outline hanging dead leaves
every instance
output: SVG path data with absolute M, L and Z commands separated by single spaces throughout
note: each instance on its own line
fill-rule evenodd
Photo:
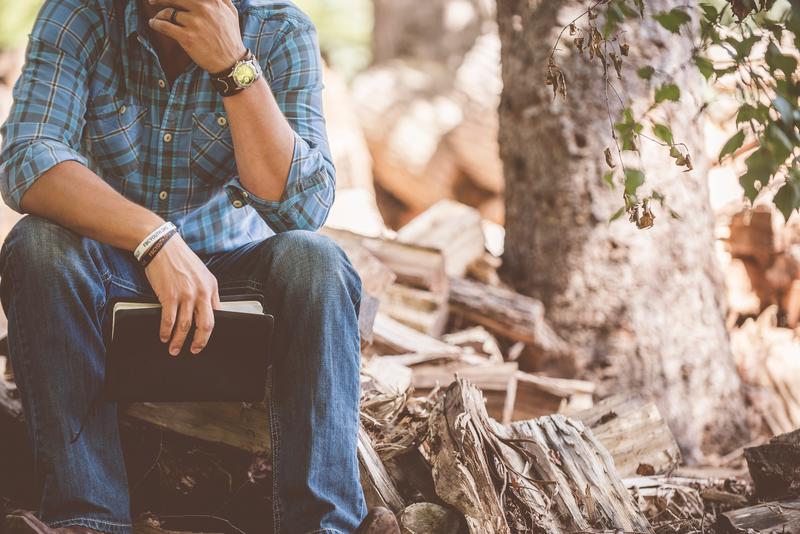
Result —
M 553 55 L 551 55 L 548 62 L 545 79 L 545 85 L 552 86 L 554 99 L 559 95 L 566 100 L 567 94 L 566 79 L 562 70 L 557 66 Z

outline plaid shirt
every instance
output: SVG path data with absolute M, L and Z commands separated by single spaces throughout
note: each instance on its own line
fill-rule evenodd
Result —
M 14 90 L 14 105 L 0 133 L 5 140 L 0 155 L 0 191 L 7 205 L 20 212 L 20 199 L 37 178 L 58 163 L 70 160 L 87 165 L 122 195 L 175 223 L 188 244 L 199 254 L 224 252 L 282 231 L 297 229 L 317 230 L 324 222 L 334 197 L 335 173 L 329 150 L 321 104 L 322 74 L 315 28 L 307 17 L 289 1 L 233 0 L 239 11 L 244 44 L 255 53 L 281 110 L 295 132 L 293 161 L 281 201 L 263 201 L 244 189 L 238 178 L 231 134 L 221 96 L 213 88 L 208 74 L 193 63 L 170 87 L 149 38 L 149 27 L 134 0 L 46 0 L 30 37 L 26 64 Z

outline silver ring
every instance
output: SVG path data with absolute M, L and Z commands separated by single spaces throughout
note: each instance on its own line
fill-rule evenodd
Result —
M 177 22 L 177 18 L 178 10 L 174 8 L 173 7 L 173 11 L 169 20 L 173 24 L 178 24 Z

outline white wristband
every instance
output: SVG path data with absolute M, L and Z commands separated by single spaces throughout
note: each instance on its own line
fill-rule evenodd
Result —
M 162 225 L 150 233 L 136 248 L 134 252 L 134 255 L 137 261 L 141 261 L 141 258 L 150 247 L 164 235 L 177 227 L 171 222 L 167 222 Z

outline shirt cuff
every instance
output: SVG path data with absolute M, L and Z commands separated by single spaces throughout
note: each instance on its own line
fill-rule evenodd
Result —
M 225 186 L 228 198 L 234 208 L 242 208 L 247 205 L 255 209 L 265 221 L 276 233 L 296 229 L 315 230 L 323 224 L 333 200 L 333 185 L 321 155 L 304 140 L 295 133 L 295 145 L 293 158 L 286 184 L 281 199 L 276 201 L 262 199 L 246 189 L 237 177 Z
M 86 158 L 75 150 L 63 143 L 51 140 L 37 140 L 28 146 L 20 157 L 11 159 L 0 166 L 0 185 L 3 197 L 8 206 L 18 212 L 22 213 L 20 202 L 23 196 L 38 178 L 58 164 L 68 161 L 76 161 L 85 166 L 89 163 Z

